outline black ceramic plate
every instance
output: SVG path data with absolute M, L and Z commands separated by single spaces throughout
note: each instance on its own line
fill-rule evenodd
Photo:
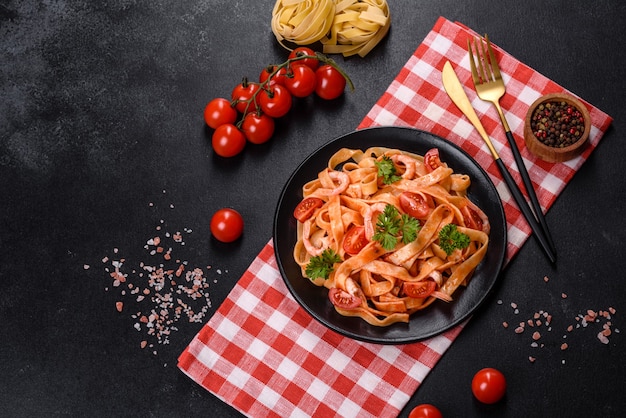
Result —
M 494 185 L 484 170 L 464 151 L 453 143 L 427 132 L 404 127 L 377 127 L 356 131 L 340 137 L 326 144 L 312 154 L 295 170 L 282 191 L 278 203 L 274 221 L 274 246 L 279 269 L 289 290 L 300 305 L 317 320 L 329 328 L 343 335 L 362 341 L 385 344 L 397 344 L 414 342 L 440 334 L 465 320 L 485 299 L 496 281 L 504 261 L 507 240 L 505 215 L 499 196 Z M 293 248 L 295 244 L 297 223 L 292 214 L 296 206 L 302 199 L 302 185 L 317 177 L 318 172 L 324 169 L 330 157 L 341 148 L 354 148 L 363 150 L 373 146 L 395 148 L 422 155 L 434 146 L 439 149 L 441 159 L 457 173 L 467 174 L 473 179 L 468 194 L 471 200 L 484 210 L 490 221 L 491 229 L 489 246 L 486 256 L 476 269 L 468 288 L 459 288 L 453 295 L 454 302 L 437 301 L 426 309 L 411 316 L 409 323 L 396 324 L 386 327 L 378 327 L 369 324 L 360 318 L 344 317 L 336 312 L 327 296 L 328 290 L 323 287 L 317 287 L 301 275 L 300 268 L 293 259 Z

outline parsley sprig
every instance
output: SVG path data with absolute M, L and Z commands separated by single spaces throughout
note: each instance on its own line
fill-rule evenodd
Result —
M 334 269 L 334 264 L 340 262 L 341 259 L 337 253 L 332 249 L 329 248 L 324 250 L 322 254 L 318 256 L 312 257 L 306 267 L 305 272 L 308 278 L 312 280 L 319 278 L 328 279 L 329 275 Z
M 379 214 L 376 225 L 376 229 L 372 239 L 379 242 L 385 250 L 393 250 L 400 240 L 405 244 L 407 244 L 415 240 L 418 232 L 421 227 L 419 220 L 406 214 L 400 215 L 398 209 L 391 204 L 387 204 L 383 212 Z
M 381 160 L 374 163 L 378 169 L 378 176 L 383 178 L 383 184 L 391 184 L 401 179 L 401 176 L 397 176 L 396 168 L 393 162 L 389 156 L 383 156 Z
M 467 234 L 460 232 L 455 224 L 447 224 L 440 230 L 439 235 L 439 246 L 445 251 L 447 255 L 451 255 L 455 249 L 463 249 L 469 246 L 470 242 L 470 238 Z

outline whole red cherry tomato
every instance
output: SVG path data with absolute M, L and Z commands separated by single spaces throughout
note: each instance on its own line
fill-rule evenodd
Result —
M 486 404 L 493 404 L 502 399 L 506 391 L 506 379 L 502 372 L 493 368 L 485 368 L 478 371 L 473 378 L 471 385 L 472 391 L 477 400 Z
M 268 83 L 269 85 L 278 84 L 284 85 L 285 76 L 287 73 L 286 67 L 282 67 L 276 72 L 277 65 L 271 65 L 264 68 L 261 72 L 258 80 L 262 83 L 266 81 L 271 75 L 272 77 Z
M 402 210 L 409 215 L 417 219 L 426 219 L 430 213 L 434 208 L 434 203 L 425 197 L 423 194 L 419 193 L 404 191 L 399 196 L 399 203 Z
M 233 124 L 225 124 L 219 126 L 214 132 L 212 136 L 212 146 L 214 150 L 219 156 L 226 157 L 232 157 L 240 153 L 244 148 L 246 141 L 244 134 Z
M 340 308 L 345 309 L 353 309 L 361 305 L 361 298 L 353 295 L 341 289 L 337 288 L 330 288 L 329 291 L 329 298 L 334 305 Z
M 211 219 L 210 228 L 212 235 L 219 241 L 227 243 L 232 242 L 239 238 L 243 234 L 244 222 L 242 216 L 236 210 L 228 208 L 222 208 L 215 212 Z
M 245 79 L 241 83 L 234 87 L 231 96 L 234 101 L 236 100 L 237 102 L 235 106 L 240 113 L 251 112 L 255 111 L 257 108 L 257 103 L 255 100 L 251 100 L 260 87 L 258 83 L 253 83 L 244 78 Z
M 436 148 L 428 150 L 424 156 L 424 163 L 426 168 L 429 173 L 433 171 L 442 165 L 439 154 L 439 150 Z
M 288 58 L 293 59 L 297 57 L 306 56 L 316 57 L 315 51 L 310 48 L 306 47 L 297 47 L 289 54 Z M 291 66 L 302 65 L 306 65 L 314 71 L 319 67 L 319 60 L 316 58 L 304 58 L 291 62 Z
M 323 206 L 324 202 L 322 199 L 315 197 L 309 197 L 302 200 L 296 207 L 293 214 L 296 219 L 301 222 L 305 222 L 307 220 L 312 216 L 316 209 Z
M 442 414 L 438 408 L 430 404 L 422 404 L 415 407 L 409 414 L 409 418 L 443 418 Z
M 298 66 L 293 66 L 286 76 L 284 82 L 285 85 L 293 96 L 301 98 L 306 97 L 313 93 L 316 88 L 316 79 L 315 72 L 309 67 L 305 65 L 296 65 Z
M 275 127 L 274 119 L 265 114 L 254 112 L 252 113 L 248 113 L 244 118 L 242 122 L 241 129 L 248 141 L 255 144 L 259 144 L 267 142 L 273 135 Z
M 324 99 L 329 100 L 335 99 L 343 93 L 346 85 L 346 80 L 342 74 L 337 69 L 330 65 L 326 64 L 319 67 L 315 72 L 316 78 L 316 87 L 315 91 L 318 96 Z
M 279 118 L 288 113 L 291 108 L 292 102 L 292 97 L 287 87 L 278 84 L 276 85 L 270 86 L 268 90 L 261 91 L 258 96 L 259 104 L 262 112 L 273 118 Z
M 238 115 L 237 110 L 232 106 L 230 101 L 224 98 L 215 98 L 208 103 L 204 110 L 204 119 L 207 125 L 215 130 L 219 126 L 228 123 L 233 124 L 236 120 Z
M 344 237 L 343 244 L 343 248 L 345 252 L 351 255 L 355 255 L 359 253 L 363 247 L 365 247 L 369 242 L 365 234 L 365 228 L 362 226 L 352 226 L 346 233 Z

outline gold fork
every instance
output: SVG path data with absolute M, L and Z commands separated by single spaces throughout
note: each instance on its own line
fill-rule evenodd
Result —
M 501 107 L 499 101 L 506 91 L 505 85 L 494 53 L 487 35 L 485 34 L 484 39 L 474 39 L 475 58 L 472 46 L 472 39 L 468 39 L 468 49 L 470 61 L 470 67 L 475 88 L 478 96 L 481 100 L 493 103 L 497 111 L 504 129 L 507 139 L 528 195 L 531 201 L 535 215 L 544 232 L 551 249 L 555 252 L 555 247 L 533 186 L 517 145 Z

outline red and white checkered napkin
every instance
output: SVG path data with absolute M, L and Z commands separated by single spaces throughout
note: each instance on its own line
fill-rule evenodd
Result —
M 346 338 L 324 327 L 306 313 L 291 296 L 278 272 L 271 239 L 255 259 L 215 314 L 179 357 L 179 368 L 196 382 L 246 415 L 251 417 L 294 416 L 392 417 L 396 416 L 462 329 L 462 324 L 439 336 L 417 343 L 396 346 L 365 343 Z M 486 169 L 497 187 L 505 206 L 509 235 L 508 262 L 531 233 L 510 197 L 482 140 L 446 95 L 441 82 L 441 69 L 446 60 L 450 60 L 502 158 L 521 184 L 498 117 L 492 106 L 477 99 L 471 84 L 466 40 L 473 32 L 462 25 L 440 18 L 388 89 L 364 119 L 359 128 L 377 125 L 395 125 L 412 126 L 435 133 L 460 145 Z M 565 163 L 551 164 L 538 160 L 528 153 L 523 146 L 523 120 L 528 106 L 540 95 L 565 90 L 496 47 L 496 52 L 507 87 L 507 93 L 502 102 L 510 126 L 518 140 L 544 210 L 550 207 L 560 192 L 596 146 L 612 121 L 608 115 L 589 105 L 593 126 L 588 146 L 582 156 Z

